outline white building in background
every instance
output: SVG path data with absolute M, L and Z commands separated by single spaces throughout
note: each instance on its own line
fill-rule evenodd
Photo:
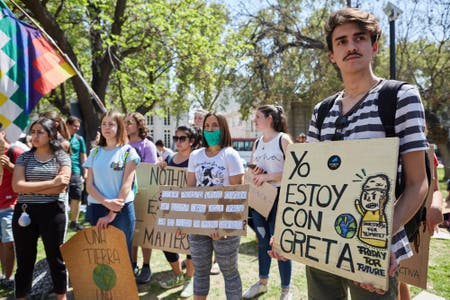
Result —
M 247 120 L 243 120 L 241 113 L 239 111 L 239 105 L 236 103 L 232 103 L 227 106 L 226 110 L 222 112 L 226 117 L 230 129 L 231 135 L 233 139 L 240 138 L 255 138 L 259 135 L 255 130 L 253 119 L 254 117 L 254 113 L 251 113 Z
M 190 125 L 188 112 L 183 113 L 178 117 L 168 108 L 165 113 L 166 117 L 162 117 L 157 115 L 146 115 L 148 127 L 150 132 L 150 136 L 152 137 L 154 142 L 161 140 L 164 142 L 165 147 L 173 149 L 175 148 L 172 138 L 175 134 L 176 128 L 181 125 Z
M 193 116 L 197 108 L 193 108 L 191 112 L 182 113 L 177 120 L 176 112 L 172 110 L 168 107 L 165 113 L 165 117 L 147 114 L 146 116 L 149 129 L 154 142 L 158 140 L 162 140 L 167 148 L 175 149 L 172 138 L 175 133 L 176 128 L 181 125 L 191 125 L 193 122 Z M 228 105 L 219 105 L 222 107 L 216 110 L 224 115 L 225 115 L 228 123 L 233 140 L 240 140 L 244 139 L 253 140 L 259 135 L 255 130 L 253 121 L 254 113 L 251 113 L 247 120 L 243 120 L 241 113 L 239 111 L 239 104 L 231 100 Z

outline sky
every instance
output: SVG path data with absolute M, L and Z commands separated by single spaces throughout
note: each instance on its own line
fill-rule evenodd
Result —
M 427 19 L 423 17 L 428 14 L 434 16 L 433 21 L 438 24 L 440 23 L 450 27 L 450 1 L 442 0 L 393 0 L 389 1 L 383 0 L 352 0 L 352 5 L 359 5 L 360 8 L 370 11 L 375 14 L 380 21 L 386 39 L 389 39 L 389 23 L 388 16 L 384 13 L 383 8 L 390 2 L 402 10 L 403 12 L 396 21 L 396 37 L 408 36 L 409 41 L 424 37 L 434 41 L 446 39 L 448 40 L 450 36 L 450 29 L 445 31 L 441 26 L 429 25 Z M 265 7 L 270 3 L 276 2 L 272 0 L 209 0 L 212 2 L 217 2 L 225 4 L 229 7 L 234 22 L 238 22 L 243 17 L 239 17 L 245 9 L 251 13 L 255 13 L 259 10 Z M 325 3 L 327 0 L 317 0 L 317 3 Z

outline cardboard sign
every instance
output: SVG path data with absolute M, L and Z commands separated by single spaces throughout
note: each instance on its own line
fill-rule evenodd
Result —
M 156 214 L 159 209 L 159 189 L 160 185 L 171 185 L 181 187 L 186 186 L 186 168 L 168 167 L 163 169 L 154 164 L 142 163 L 137 167 L 136 173 L 138 184 L 138 193 L 136 194 L 135 201 L 136 227 L 133 242 L 134 245 L 149 248 L 160 249 L 176 253 L 190 254 L 187 236 L 178 236 L 173 233 L 163 232 L 155 228 L 156 220 Z
M 138 292 L 131 266 L 131 264 L 126 242 L 125 235 L 122 231 L 113 226 L 109 226 L 104 230 L 98 230 L 94 227 L 87 228 L 77 233 L 69 240 L 61 246 L 62 255 L 67 267 L 74 293 L 76 299 L 139 299 Z
M 426 224 L 422 224 L 419 230 L 419 252 L 417 252 L 413 244 L 411 242 L 411 247 L 414 253 L 414 255 L 410 258 L 400 262 L 399 271 L 399 281 L 405 282 L 424 289 L 427 289 L 427 276 L 429 256 L 429 249 L 431 236 L 426 228 Z M 437 180 L 433 175 L 431 182 L 430 189 L 428 192 L 426 203 L 426 207 L 430 207 L 433 197 L 433 192 L 432 188 Z M 431 170 L 431 174 L 434 175 L 433 168 L 434 170 L 434 148 L 431 144 L 428 153 Z
M 399 143 L 398 138 L 379 139 L 293 144 L 288 146 L 282 180 L 274 237 L 274 248 L 284 256 L 311 266 L 355 281 L 373 284 L 375 287 L 388 290 L 388 276 L 393 210 L 395 198 L 395 188 Z
M 263 216 L 267 218 L 273 206 L 277 193 L 277 188 L 270 184 L 265 182 L 259 187 L 253 184 L 253 175 L 251 171 L 247 170 L 245 174 L 245 183 L 249 184 L 249 188 L 248 205 L 254 209 Z
M 183 233 L 207 235 L 217 232 L 220 236 L 227 236 L 246 235 L 246 231 L 248 211 L 248 185 L 232 185 L 234 186 L 212 187 L 202 187 L 180 188 L 168 186 L 161 186 L 161 199 L 160 208 L 157 214 L 157 229 L 166 232 L 175 233 L 178 229 Z

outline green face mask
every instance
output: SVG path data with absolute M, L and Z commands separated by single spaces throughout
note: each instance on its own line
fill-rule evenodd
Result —
M 204 130 L 203 133 L 204 137 L 206 141 L 209 146 L 215 146 L 219 144 L 220 142 L 221 137 L 221 133 L 220 128 L 219 130 L 213 131 L 208 131 Z

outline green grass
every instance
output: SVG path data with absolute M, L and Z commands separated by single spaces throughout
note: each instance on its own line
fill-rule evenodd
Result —
M 444 168 L 438 168 L 438 169 L 439 187 L 441 192 L 442 192 L 444 199 L 448 196 L 447 185 L 447 181 L 443 178 L 445 177 Z
M 428 275 L 428 291 L 446 299 L 450 299 L 450 261 L 449 256 L 450 240 L 442 240 L 432 239 L 430 246 L 430 257 Z M 182 287 L 168 290 L 161 289 L 157 282 L 168 279 L 171 275 L 170 267 L 166 260 L 161 250 L 154 250 L 152 255 L 151 264 L 153 275 L 151 282 L 145 285 L 139 285 L 139 298 L 148 300 L 155 299 L 177 299 Z M 252 285 L 258 278 L 257 246 L 255 242 L 255 237 L 253 231 L 249 230 L 247 237 L 242 237 L 239 258 L 239 268 L 243 285 L 243 292 Z M 292 286 L 292 290 L 294 294 L 294 299 L 307 299 L 307 293 L 305 273 L 305 268 L 301 263 L 293 262 Z M 280 281 L 276 262 L 272 262 L 269 285 L 269 291 L 259 299 L 275 299 L 279 298 L 280 288 Z M 216 276 L 211 276 L 211 287 L 209 298 L 217 300 L 225 299 L 223 278 L 220 274 Z M 440 189 L 443 194 L 443 198 L 447 197 L 447 183 L 443 180 L 444 176 L 443 169 L 438 169 L 438 174 L 440 181 Z M 0 299 L 14 299 L 12 290 L 5 290 L 0 287 Z M 38 249 L 38 260 L 45 257 L 43 246 L 39 242 Z M 415 287 L 411 287 L 411 293 L 413 297 L 423 291 Z M 72 290 L 69 290 L 68 299 L 74 299 Z M 74 232 L 68 230 L 67 239 L 74 235 Z M 55 299 L 54 296 L 48 299 Z
M 450 249 L 450 240 L 442 240 L 432 239 L 431 243 L 429 271 L 428 274 L 428 291 L 446 299 L 450 299 L 450 282 L 449 278 L 450 270 L 450 261 L 448 257 L 448 249 Z M 139 299 L 177 299 L 182 287 L 166 290 L 159 287 L 158 281 L 164 280 L 168 279 L 171 274 L 170 268 L 162 252 L 158 250 L 154 250 L 152 255 L 151 264 L 153 275 L 151 282 L 148 284 L 139 286 Z M 247 237 L 242 237 L 239 258 L 239 267 L 244 291 L 255 282 L 258 278 L 257 246 L 255 242 L 254 233 L 249 229 Z M 294 261 L 293 265 L 292 288 L 294 295 L 294 299 L 307 299 L 307 294 L 305 272 L 304 266 Z M 273 261 L 271 269 L 269 287 L 269 292 L 259 299 L 279 299 L 280 287 L 277 264 Z M 217 300 L 225 299 L 223 279 L 221 275 L 211 276 L 211 288 L 209 298 Z M 0 290 L 0 299 L 14 299 L 12 291 Z M 411 290 L 413 296 L 417 295 L 422 290 L 412 286 Z M 40 243 L 39 250 L 39 258 L 44 258 L 44 251 Z M 70 289 L 68 299 L 74 299 L 72 290 Z M 72 236 L 73 232 L 69 231 L 68 236 Z M 48 299 L 56 299 L 52 297 Z

